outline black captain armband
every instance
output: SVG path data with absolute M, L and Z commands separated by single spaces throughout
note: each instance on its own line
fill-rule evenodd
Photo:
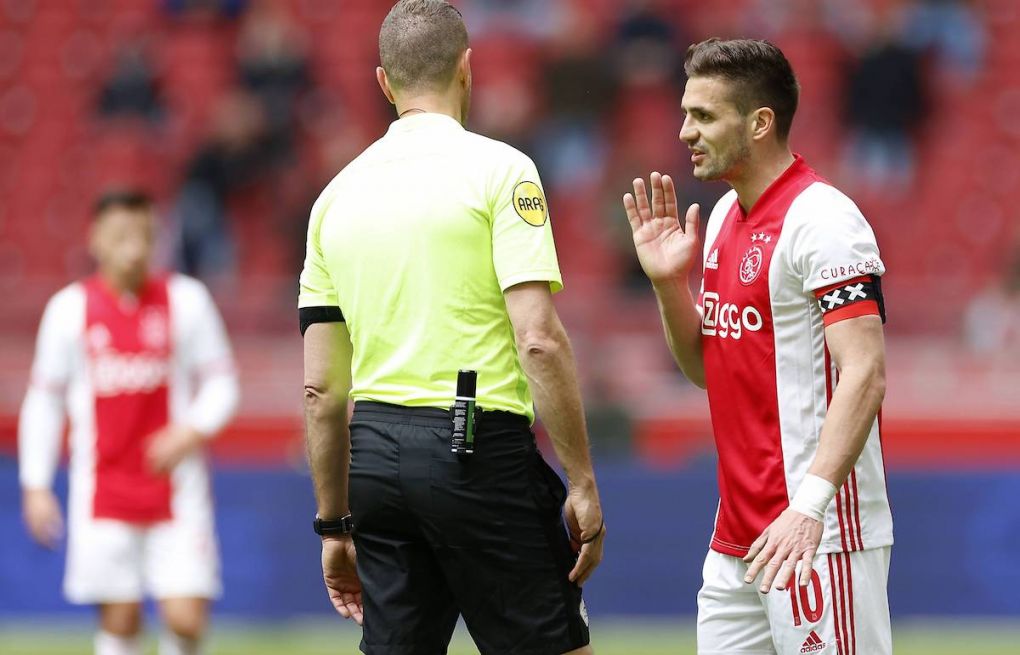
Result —
M 846 319 L 867 315 L 878 315 L 884 324 L 886 320 L 885 305 L 881 287 L 881 277 L 873 275 L 865 275 L 824 287 L 814 292 L 819 307 L 822 313 L 823 323 L 827 326 Z
M 299 322 L 300 332 L 303 337 L 309 326 L 316 323 L 345 322 L 345 319 L 339 307 L 333 306 L 316 306 L 299 308 Z

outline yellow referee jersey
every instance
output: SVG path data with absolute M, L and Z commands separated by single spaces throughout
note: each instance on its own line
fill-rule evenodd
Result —
M 350 331 L 353 345 L 353 398 L 408 406 L 449 408 L 453 400 L 458 369 L 478 371 L 478 405 L 485 409 L 511 411 L 534 419 L 532 396 L 519 361 L 502 291 L 528 280 L 549 282 L 554 293 L 562 287 L 545 198 L 535 165 L 527 156 L 506 144 L 469 132 L 450 116 L 426 112 L 394 121 L 387 133 L 341 171 L 323 191 L 311 211 L 305 264 L 300 281 L 299 307 L 339 307 Z

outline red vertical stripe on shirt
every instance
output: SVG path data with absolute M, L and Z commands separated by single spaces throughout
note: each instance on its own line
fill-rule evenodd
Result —
M 171 518 L 171 483 L 168 474 L 154 474 L 147 465 L 146 452 L 152 436 L 169 423 L 169 400 L 168 375 L 171 350 L 168 290 L 166 280 L 149 280 L 135 298 L 126 299 L 113 292 L 98 276 L 86 281 L 86 343 L 94 401 L 96 445 L 95 486 L 93 501 L 93 516 L 138 523 L 150 523 Z
M 854 521 L 856 528 L 856 534 L 858 549 L 863 551 L 864 547 L 862 533 L 862 528 L 860 514 L 860 503 L 859 496 L 860 496 L 856 472 L 856 466 L 851 472 L 851 477 L 854 496 Z
M 847 532 L 849 536 L 850 551 L 858 550 L 855 539 L 855 534 L 853 518 L 853 506 L 854 498 L 850 487 L 849 478 L 844 483 L 842 488 L 846 513 L 846 518 Z
M 830 353 L 826 344 L 824 351 L 825 384 L 826 396 L 826 406 L 827 410 L 831 403 L 835 385 L 834 380 L 833 366 Z M 843 508 L 843 489 L 838 489 L 835 497 L 836 503 L 837 516 L 840 529 L 840 535 L 842 547 L 845 552 L 848 549 L 847 540 L 847 532 L 845 524 Z

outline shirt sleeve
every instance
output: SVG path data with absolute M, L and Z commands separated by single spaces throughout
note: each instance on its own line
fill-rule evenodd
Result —
M 240 398 L 238 377 L 231 348 L 222 319 L 211 296 L 205 286 L 196 280 L 184 279 L 179 281 L 180 289 L 187 297 L 181 299 L 180 308 L 186 312 L 182 333 L 182 340 L 178 345 L 183 351 L 187 368 L 197 381 L 198 389 L 186 412 L 185 422 L 190 427 L 208 437 L 216 436 L 235 414 Z
M 75 340 L 71 330 L 77 317 L 69 315 L 77 309 L 74 302 L 75 289 L 66 289 L 51 299 L 46 308 L 39 329 L 29 385 L 20 413 L 18 429 L 19 479 L 24 488 L 50 488 L 59 461 L 61 440 L 65 422 L 65 408 L 66 389 L 72 372 Z
M 880 278 L 886 272 L 872 229 L 855 205 L 843 196 L 831 196 L 824 204 L 816 203 L 812 214 L 807 216 L 797 232 L 793 266 L 800 276 L 804 293 L 813 295 L 818 303 L 826 325 L 848 318 L 868 314 L 884 315 Z
M 298 303 L 299 308 L 324 307 L 339 307 L 338 297 L 330 276 L 320 244 L 319 236 L 321 225 L 329 204 L 320 199 L 312 209 L 307 237 L 306 254 L 303 269 L 300 276 L 300 287 Z
M 493 263 L 501 290 L 505 291 L 516 284 L 539 281 L 548 282 L 553 293 L 562 289 L 562 277 L 559 269 L 549 217 L 548 205 L 537 169 L 530 159 L 518 153 L 520 159 L 508 166 L 502 179 L 497 181 L 491 198 Z

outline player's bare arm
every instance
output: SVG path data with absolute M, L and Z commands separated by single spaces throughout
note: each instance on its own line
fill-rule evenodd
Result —
M 304 395 L 306 447 L 317 505 L 317 515 L 325 519 L 336 519 L 349 514 L 347 493 L 350 458 L 350 439 L 347 408 L 351 384 L 352 345 L 346 324 L 341 322 L 313 323 L 304 334 Z M 338 613 L 361 624 L 363 619 L 361 585 L 356 572 L 356 554 L 351 536 L 323 536 L 322 563 L 324 579 L 330 599 Z
M 821 433 L 817 453 L 808 473 L 830 483 L 833 492 L 844 483 L 863 450 L 885 394 L 885 350 L 881 318 L 875 314 L 839 321 L 825 328 L 826 342 L 840 375 Z M 792 579 L 797 562 L 802 563 L 799 579 L 800 586 L 807 586 L 811 579 L 812 562 L 822 537 L 823 523 L 789 507 L 773 522 L 753 544 L 744 561 L 751 562 L 745 582 L 752 583 L 760 571 L 765 572 L 759 589 L 766 594 L 773 586 L 782 591 Z
M 650 175 L 651 203 L 643 180 L 639 178 L 633 181 L 634 194 L 624 194 L 623 203 L 632 230 L 635 247 L 642 268 L 653 284 L 663 322 L 667 342 L 676 362 L 686 377 L 700 387 L 704 388 L 704 368 L 701 349 L 701 319 L 688 285 L 688 279 L 701 257 L 701 247 L 698 232 L 701 208 L 696 204 L 689 206 L 683 225 L 679 220 L 676 192 L 671 177 L 654 172 Z
M 512 324 L 522 367 L 529 381 L 538 415 L 542 420 L 568 479 L 569 488 L 564 510 L 573 541 L 580 546 L 578 561 L 568 578 L 580 586 L 589 578 L 602 559 L 604 538 L 606 531 L 593 470 L 579 387 L 576 377 L 573 353 L 566 333 L 555 311 L 548 282 L 530 282 L 513 286 L 505 292 L 506 306 Z

